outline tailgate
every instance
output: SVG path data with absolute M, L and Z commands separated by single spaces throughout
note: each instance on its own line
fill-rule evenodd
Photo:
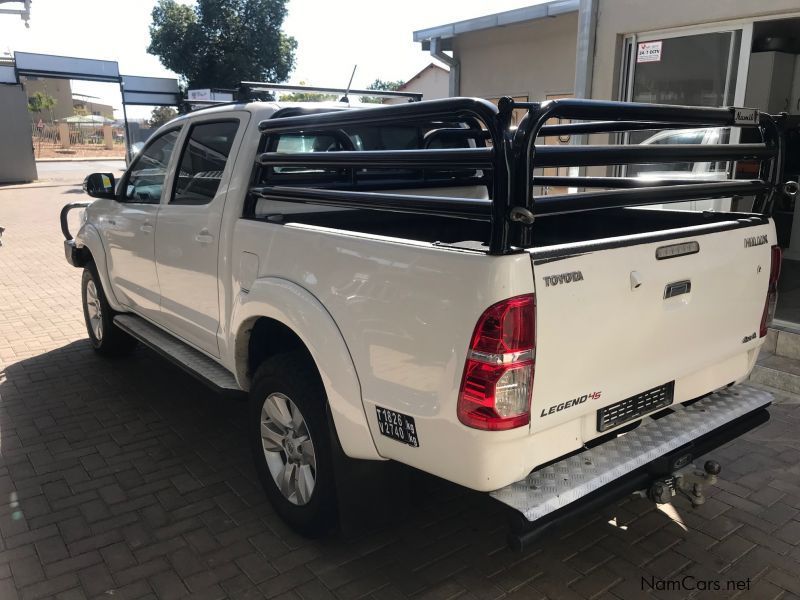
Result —
M 776 238 L 772 221 L 684 237 L 664 236 L 664 232 L 595 242 L 574 248 L 548 249 L 548 253 L 534 252 L 532 256 L 537 308 L 536 365 L 531 412 L 531 433 L 537 432 L 578 419 L 582 442 L 600 435 L 597 410 L 652 390 L 657 400 L 684 402 L 746 376 L 762 340 L 758 336 L 768 288 L 772 245 Z M 634 404 L 648 399 L 642 395 Z

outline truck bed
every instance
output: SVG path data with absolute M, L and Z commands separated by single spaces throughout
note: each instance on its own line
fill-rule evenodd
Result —
M 702 226 L 735 227 L 745 221 L 752 223 L 753 218 L 765 223 L 762 217 L 747 213 L 727 213 L 684 211 L 649 208 L 621 208 L 587 214 L 573 214 L 557 215 L 536 221 L 532 227 L 533 248 L 542 249 L 552 246 Z M 407 214 L 388 215 L 382 212 L 354 209 L 299 212 L 283 216 L 285 223 L 300 223 L 322 227 L 424 242 L 453 245 L 466 244 L 478 249 L 488 237 L 489 225 L 487 221 Z

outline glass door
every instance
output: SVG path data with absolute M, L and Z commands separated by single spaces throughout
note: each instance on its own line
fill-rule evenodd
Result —
M 742 55 L 743 37 L 747 38 L 745 47 L 749 49 L 750 29 L 744 27 L 720 31 L 697 31 L 668 34 L 629 36 L 625 42 L 620 96 L 628 101 L 667 104 L 703 106 L 724 106 L 741 105 L 744 95 L 744 82 L 749 51 Z M 626 175 L 645 179 L 682 178 L 693 180 L 724 179 L 732 177 L 732 165 L 725 162 L 698 163 L 686 162 L 665 164 L 629 165 L 625 171 Z M 739 131 L 734 128 L 704 128 L 698 129 L 629 132 L 626 137 L 626 143 L 647 145 L 658 144 L 721 144 L 738 141 Z M 664 208 L 684 210 L 730 210 L 731 199 L 695 201 L 668 205 Z

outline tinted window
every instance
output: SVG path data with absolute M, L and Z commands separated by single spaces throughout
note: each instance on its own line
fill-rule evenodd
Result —
M 238 121 L 199 124 L 193 126 L 182 154 L 172 203 L 187 204 L 205 204 L 211 201 L 216 195 L 238 127 Z
M 176 129 L 165 133 L 158 137 L 139 155 L 129 174 L 125 191 L 125 198 L 131 202 L 156 204 L 160 202 L 168 166 L 180 131 Z

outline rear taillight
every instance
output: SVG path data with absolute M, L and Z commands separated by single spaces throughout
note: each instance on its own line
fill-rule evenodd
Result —
M 767 296 L 761 322 L 760 331 L 760 337 L 766 336 L 768 328 L 771 324 L 775 314 L 778 292 L 778 282 L 781 270 L 782 252 L 780 247 L 776 245 L 771 247 L 771 264 Z
M 533 295 L 524 295 L 508 299 L 489 307 L 480 318 L 473 333 L 463 375 L 457 409 L 459 420 L 467 426 L 485 430 L 505 430 L 527 425 L 530 421 L 530 406 L 534 369 L 535 323 L 535 300 Z

